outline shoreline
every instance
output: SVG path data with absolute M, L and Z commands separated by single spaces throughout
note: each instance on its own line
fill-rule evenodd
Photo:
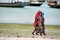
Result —
M 23 24 L 28 25 L 33 25 L 33 23 L 0 23 L 1 24 L 22 24 L 25 25 Z M 60 25 L 53 25 L 45 24 L 45 26 L 60 26 Z

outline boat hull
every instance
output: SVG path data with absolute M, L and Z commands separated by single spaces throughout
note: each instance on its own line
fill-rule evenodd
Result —
M 55 8 L 60 8 L 60 5 L 52 5 L 48 4 L 50 7 Z
M 41 4 L 30 4 L 30 6 L 39 6 L 43 4 Z
M 23 8 L 25 5 L 22 3 L 0 3 L 0 7 L 19 7 Z

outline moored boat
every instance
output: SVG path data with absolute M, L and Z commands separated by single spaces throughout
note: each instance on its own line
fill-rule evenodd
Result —
M 45 0 L 41 1 L 43 0 L 30 0 L 30 6 L 38 6 L 42 5 Z
M 40 2 L 32 2 L 31 1 L 30 6 L 39 6 L 43 4 Z
M 18 7 L 22 8 L 26 6 L 25 5 L 23 2 L 13 2 L 15 3 L 11 2 L 13 3 L 0 3 L 0 7 Z
M 48 5 L 51 7 L 56 8 L 60 8 L 60 2 L 58 1 L 48 1 Z M 58 2 L 59 2 L 59 3 L 58 4 Z

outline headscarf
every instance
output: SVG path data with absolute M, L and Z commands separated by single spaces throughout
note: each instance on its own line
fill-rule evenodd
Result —
M 42 12 L 41 11 L 41 16 L 44 17 L 44 13 Z
M 37 18 L 41 15 L 41 11 L 40 10 L 38 11 L 37 12 L 35 16 L 35 18 Z

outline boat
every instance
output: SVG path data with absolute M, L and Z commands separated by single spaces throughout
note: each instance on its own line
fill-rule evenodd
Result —
M 9 3 L 0 3 L 0 7 L 18 7 L 22 8 L 26 6 L 25 5 L 23 2 L 13 2 Z
M 52 7 L 53 8 L 60 8 L 60 2 L 58 1 L 46 1 L 48 2 L 48 6 Z
M 30 4 L 28 5 L 33 6 L 41 6 L 45 0 L 41 1 L 43 0 L 30 0 Z
M 39 2 L 38 2 L 32 2 L 31 1 L 30 6 L 39 6 L 43 4 Z

